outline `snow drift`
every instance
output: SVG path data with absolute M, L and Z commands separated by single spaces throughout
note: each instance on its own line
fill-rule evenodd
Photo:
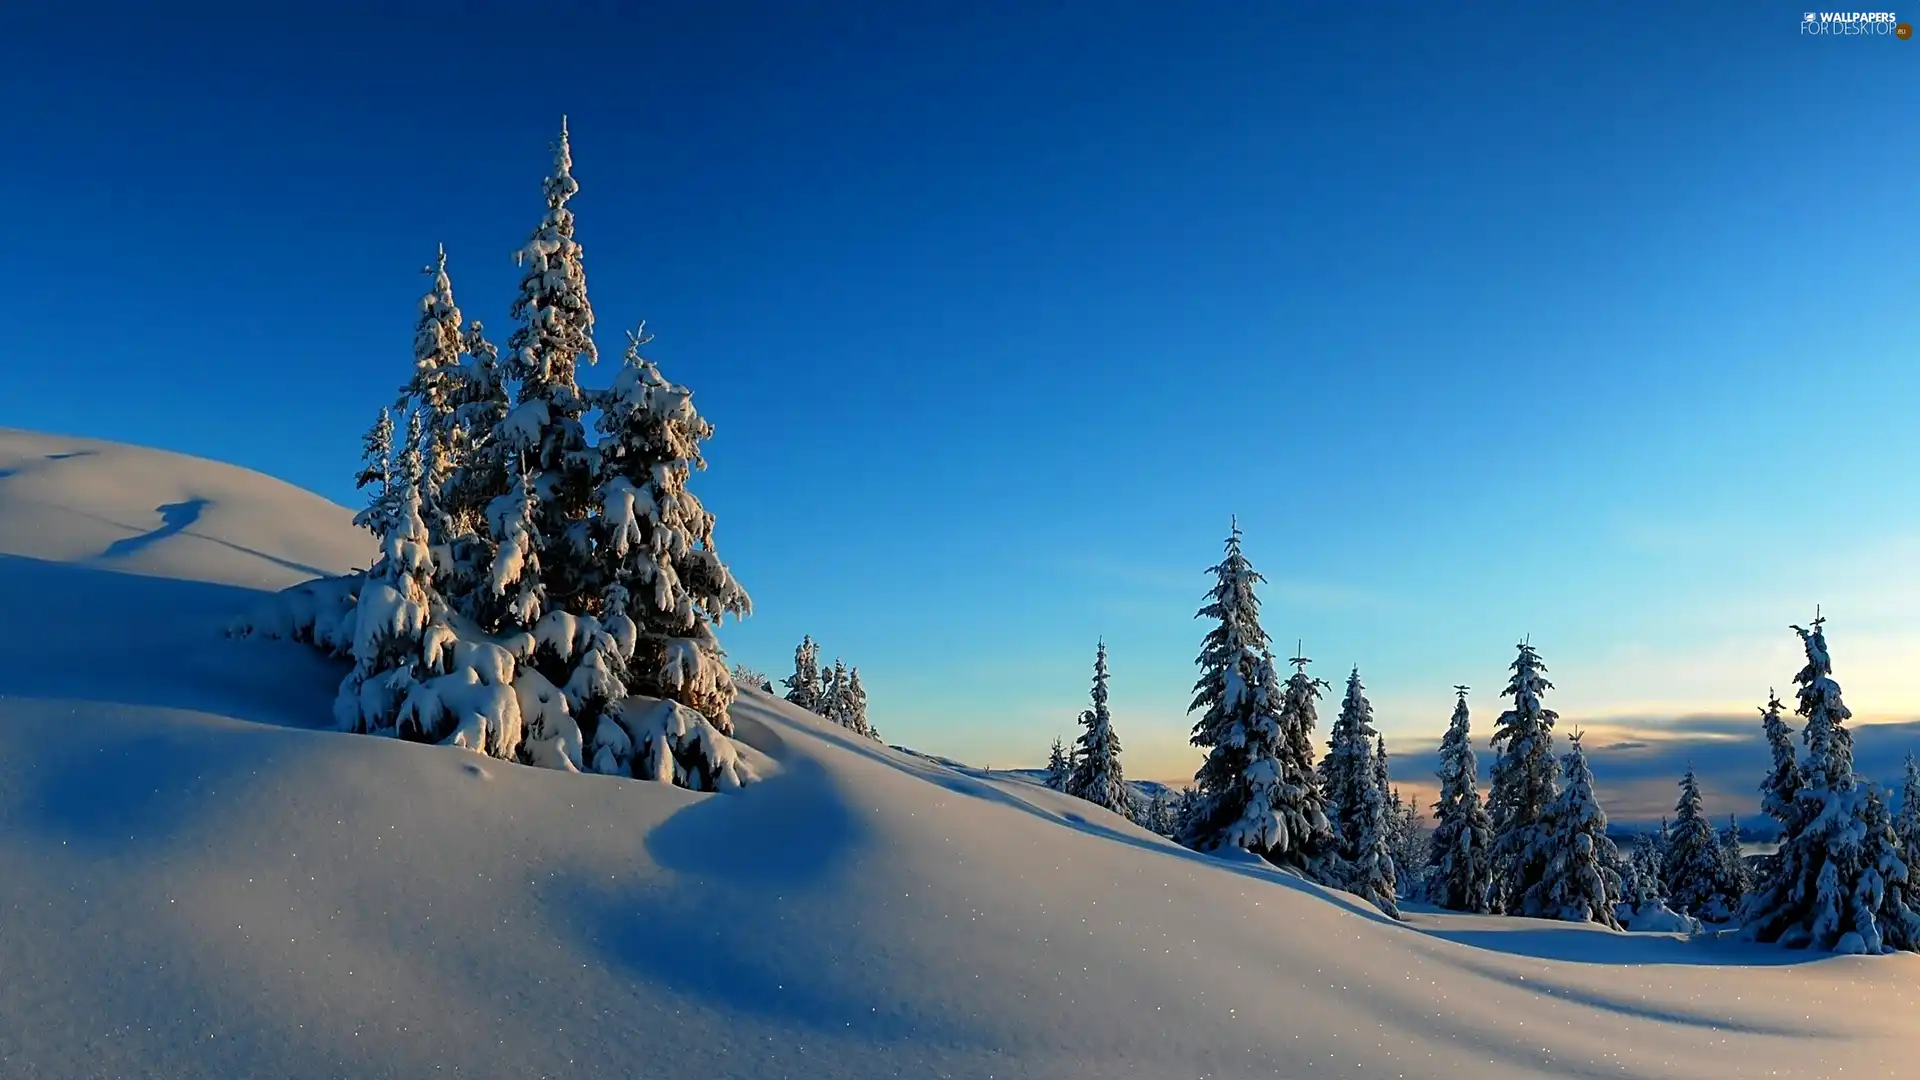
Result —
M 900 753 L 755 692 L 734 707 L 737 736 L 769 761 L 766 780 L 729 796 L 516 766 L 463 751 L 332 733 L 328 702 L 342 670 L 301 644 L 224 638 L 225 622 L 266 591 L 366 564 L 373 546 L 344 509 L 250 472 L 152 451 L 0 432 L 0 931 L 0 1074 L 9 1077 L 727 1077 L 1764 1076 L 1899 1075 L 1920 1038 L 1912 1002 L 1920 957 L 1831 958 L 1702 938 L 1413 911 L 1405 925 L 1260 864 L 1190 854 L 1100 809 L 1017 778 L 981 774 Z

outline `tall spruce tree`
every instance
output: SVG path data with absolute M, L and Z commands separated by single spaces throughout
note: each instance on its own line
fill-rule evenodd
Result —
M 1491 857 L 1492 825 L 1477 788 L 1477 759 L 1471 743 L 1468 686 L 1456 686 L 1457 703 L 1440 750 L 1440 797 L 1434 805 L 1435 824 L 1430 843 L 1432 888 L 1430 895 L 1435 903 L 1451 910 L 1482 914 L 1492 911 L 1494 903 L 1494 883 Z
M 1542 822 L 1547 838 L 1543 874 L 1522 899 L 1520 909 L 1530 915 L 1574 921 L 1591 921 L 1619 930 L 1615 906 L 1622 900 L 1622 882 L 1616 868 L 1621 859 L 1607 835 L 1607 818 L 1595 794 L 1593 778 L 1577 733 L 1570 739 L 1570 751 L 1563 756 L 1564 781 L 1549 805 Z
M 831 668 L 823 668 L 823 688 L 816 712 L 833 723 L 843 723 L 846 705 L 848 671 L 843 660 L 837 658 Z
M 537 494 L 537 529 L 543 541 L 542 584 L 554 608 L 585 614 L 603 598 L 588 594 L 593 541 L 587 521 L 596 490 L 594 462 L 582 418 L 589 406 L 577 383 L 577 365 L 598 361 L 593 337 L 594 315 L 588 299 L 582 251 L 575 237 L 575 218 L 568 204 L 580 189 L 573 176 L 569 135 L 563 118 L 551 175 L 543 183 L 547 212 L 517 256 L 524 273 L 511 312 L 518 325 L 508 339 L 507 374 L 519 384 L 516 405 L 502 426 L 502 435 L 523 458 Z
M 1347 889 L 1368 899 L 1388 914 L 1397 916 L 1397 884 L 1392 852 L 1391 818 L 1374 755 L 1377 733 L 1372 725 L 1372 709 L 1356 666 L 1350 674 L 1341 709 L 1331 730 L 1328 755 L 1320 762 L 1320 777 L 1331 823 L 1338 841 L 1337 851 Z
M 857 667 L 849 668 L 844 699 L 843 724 L 855 733 L 868 738 L 877 739 L 878 735 L 872 727 L 868 717 L 868 698 Z
M 502 436 L 502 426 L 510 410 L 511 394 L 497 348 L 486 338 L 481 321 L 473 320 L 463 332 L 460 346 L 466 355 L 460 366 L 453 414 L 445 440 L 448 459 L 441 465 L 446 477 L 439 491 L 439 515 L 444 555 L 436 557 L 446 569 L 441 582 L 450 606 L 488 632 L 501 630 L 486 600 L 489 567 L 498 555 L 498 539 L 490 529 L 489 509 L 497 498 L 512 493 L 519 479 L 518 458 L 509 440 Z
M 1769 880 L 1755 893 L 1743 914 L 1747 932 L 1760 941 L 1846 953 L 1877 952 L 1884 942 L 1874 903 L 1862 892 L 1871 853 L 1867 845 L 1868 797 L 1854 775 L 1851 736 L 1843 723 L 1852 716 L 1832 675 L 1832 664 L 1823 629 L 1824 619 L 1817 616 L 1810 627 L 1792 627 L 1801 638 L 1808 662 L 1795 679 L 1806 752 L 1800 767 L 1801 783 Z
M 789 689 L 785 697 L 787 701 L 811 712 L 817 712 L 824 691 L 818 645 L 808 634 L 795 650 L 795 671 L 781 684 Z
M 1499 755 L 1493 767 L 1488 811 L 1494 830 L 1493 851 L 1498 908 L 1510 914 L 1533 915 L 1544 912 L 1528 908 L 1527 897 L 1541 895 L 1536 888 L 1545 873 L 1551 850 L 1544 814 L 1558 792 L 1551 733 L 1558 714 L 1544 706 L 1541 695 L 1553 685 L 1543 676 L 1547 669 L 1531 644 L 1523 642 L 1511 667 L 1512 676 L 1503 696 L 1513 698 L 1513 705 L 1499 717 L 1491 744 Z
M 1209 752 L 1195 779 L 1198 793 L 1183 822 L 1182 843 L 1204 851 L 1236 846 L 1258 853 L 1277 864 L 1303 870 L 1321 858 L 1332 839 L 1312 766 L 1310 741 L 1315 697 L 1326 684 L 1305 675 L 1306 659 L 1297 658 L 1299 673 L 1282 688 L 1276 679 L 1255 588 L 1263 579 L 1244 556 L 1236 521 L 1227 540 L 1224 559 L 1209 570 L 1216 582 L 1196 617 L 1213 621 L 1197 661 L 1201 671 L 1190 710 L 1203 713 L 1193 728 L 1191 743 Z
M 1383 810 L 1380 799 L 1379 780 L 1373 755 L 1375 735 L 1372 709 L 1356 666 L 1350 673 L 1340 710 L 1330 730 L 1327 753 L 1317 765 L 1328 817 L 1339 840 L 1339 855 L 1350 861 L 1359 857 L 1359 846 L 1363 841 L 1370 844 L 1382 825 Z
M 422 297 L 414 339 L 414 373 L 396 400 L 396 409 L 423 417 L 424 440 L 419 449 L 431 465 L 421 491 L 430 533 L 435 544 L 445 543 L 449 524 L 443 517 L 450 478 L 462 465 L 466 444 L 458 410 L 470 393 L 462 360 L 468 340 L 461 312 L 454 300 L 445 251 L 441 246 L 435 264 L 422 271 L 433 278 L 428 293 Z
M 1330 685 L 1307 674 L 1310 660 L 1302 647 L 1290 661 L 1296 670 L 1284 683 L 1279 715 L 1281 738 L 1278 749 L 1278 774 L 1283 782 L 1278 790 L 1278 804 L 1291 847 L 1279 861 L 1271 850 L 1267 857 L 1323 881 L 1333 880 L 1337 838 L 1325 813 L 1323 796 L 1314 767 L 1312 745 L 1317 719 L 1317 699 Z M 1262 657 L 1261 686 L 1271 688 L 1277 683 L 1270 653 Z
M 751 613 L 751 601 L 718 554 L 714 538 L 715 518 L 687 488 L 692 472 L 706 468 L 700 445 L 714 430 L 694 409 L 690 390 L 667 381 L 640 350 L 651 340 L 643 327 L 631 333 L 622 369 L 609 389 L 591 396 L 598 408 L 597 485 L 590 579 L 601 592 L 602 621 L 632 620 L 632 656 L 626 661 L 629 689 L 635 694 L 677 701 L 701 713 L 723 733 L 732 732 L 728 711 L 737 694 L 716 630 L 726 616 L 744 617 Z
M 1739 900 L 1739 888 L 1729 878 L 1720 838 L 1706 816 L 1695 772 L 1690 765 L 1680 783 L 1681 792 L 1670 828 L 1663 875 L 1671 901 L 1677 910 L 1705 921 L 1720 922 L 1732 917 Z
M 1107 651 L 1103 641 L 1098 644 L 1091 695 L 1092 706 L 1081 715 L 1082 733 L 1077 740 L 1079 751 L 1076 767 L 1068 782 L 1068 793 L 1118 813 L 1130 816 L 1134 810 L 1131 790 L 1125 780 L 1120 758 L 1121 744 L 1113 729 L 1108 704 L 1108 678 Z

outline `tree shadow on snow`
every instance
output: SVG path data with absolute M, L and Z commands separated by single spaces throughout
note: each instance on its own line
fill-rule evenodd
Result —
M 316 578 L 332 576 L 330 571 L 281 557 L 218 537 L 189 531 L 201 518 L 212 502 L 202 497 L 181 502 L 161 505 L 154 509 L 163 517 L 160 527 L 141 533 L 133 526 L 70 507 L 64 507 L 71 512 L 138 533 L 114 542 L 95 557 L 102 560 L 125 558 L 144 550 L 156 543 L 174 536 L 183 535 L 270 563 L 281 568 Z
M 1524 976 L 1481 962 L 1456 962 L 1458 966 L 1471 973 L 1511 987 L 1635 1020 L 1652 1021 L 1729 1034 L 1762 1035 L 1802 1039 L 1832 1039 L 1845 1037 L 1815 1025 L 1810 1015 L 1797 1024 L 1766 1020 L 1740 1019 L 1708 1003 L 1706 1009 L 1694 1010 L 1647 1004 L 1645 998 L 1625 993 L 1611 995 L 1593 988 L 1553 978 L 1538 971 Z
M 0 719 L 60 734 L 35 745 L 33 765 L 17 798 L 0 805 L 0 819 L 10 834 L 57 841 L 84 854 L 109 857 L 164 858 L 169 844 L 211 808 L 209 796 L 234 791 L 281 767 L 289 747 L 273 728 L 176 714 L 126 713 L 110 707 L 88 713 L 77 729 L 73 709 L 56 702 L 16 702 Z
M 194 498 L 182 502 L 162 505 L 155 508 L 162 517 L 162 525 L 143 534 L 125 538 L 109 545 L 98 557 L 105 559 L 120 558 L 134 554 L 160 541 L 181 533 L 198 522 L 210 500 L 202 498 Z
M 265 594 L 239 587 L 126 573 L 100 568 L 0 554 L 0 682 L 0 692 L 12 697 L 75 700 L 206 712 L 280 726 L 322 730 L 332 727 L 330 708 L 343 668 L 308 646 L 289 642 L 228 639 L 223 632 L 233 618 L 255 606 Z
M 1494 952 L 1545 960 L 1598 965 L 1649 965 L 1775 967 L 1804 964 L 1832 958 L 1831 954 L 1712 938 L 1695 939 L 1677 935 L 1607 931 L 1587 924 L 1555 924 L 1547 920 L 1513 919 L 1515 929 L 1451 929 L 1444 927 L 1419 927 L 1423 932 L 1435 938 Z

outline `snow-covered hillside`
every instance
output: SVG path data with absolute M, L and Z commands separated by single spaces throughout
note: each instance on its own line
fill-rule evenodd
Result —
M 372 548 L 341 507 L 245 470 L 130 447 L 0 432 L 0 834 L 0 1077 L 987 1077 L 1896 1076 L 1920 1044 L 1920 957 L 1841 958 L 1519 920 L 1414 914 L 1406 925 L 1264 867 L 1192 855 L 1078 799 L 890 750 L 763 695 L 748 692 L 734 711 L 741 737 L 779 764 L 768 780 L 730 796 L 513 766 L 466 752 L 324 731 L 338 671 L 302 645 L 221 637 L 220 628 L 263 590 L 364 563 Z

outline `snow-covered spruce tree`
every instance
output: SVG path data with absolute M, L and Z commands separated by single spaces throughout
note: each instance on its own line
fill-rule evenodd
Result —
M 1521 909 L 1529 914 L 1571 921 L 1591 921 L 1619 930 L 1615 907 L 1622 899 L 1622 883 L 1616 869 L 1618 854 L 1606 833 L 1607 819 L 1595 795 L 1593 779 L 1577 733 L 1570 739 L 1571 750 L 1563 756 L 1564 781 L 1544 815 L 1547 855 L 1542 876 L 1522 899 Z
M 803 640 L 795 650 L 795 672 L 781 683 L 787 688 L 786 700 L 808 711 L 817 713 L 824 690 L 820 665 L 818 644 L 809 636 L 803 636 Z
M 1499 717 L 1491 744 L 1499 754 L 1493 767 L 1488 810 L 1494 831 L 1493 858 L 1496 886 L 1496 910 L 1519 915 L 1546 915 L 1546 911 L 1527 908 L 1526 898 L 1541 894 L 1534 888 L 1542 879 L 1550 852 L 1544 816 L 1557 791 L 1551 730 L 1558 714 L 1542 705 L 1542 694 L 1553 686 L 1544 676 L 1546 669 L 1535 649 L 1523 641 L 1511 669 L 1513 673 L 1503 696 L 1513 698 L 1513 705 Z
M 1753 888 L 1753 880 L 1742 850 L 1740 830 L 1736 816 L 1730 814 L 1727 827 L 1720 834 L 1720 853 L 1724 879 L 1727 883 L 1732 902 L 1729 906 L 1729 917 L 1736 917 L 1745 896 Z
M 1920 761 L 1910 752 L 1905 761 L 1905 774 L 1898 815 L 1895 820 L 1895 829 L 1900 845 L 1901 857 L 1911 871 L 1920 875 Z
M 1317 700 L 1331 685 L 1306 673 L 1310 662 L 1301 646 L 1289 661 L 1296 669 L 1283 684 L 1278 682 L 1271 653 L 1263 653 L 1261 668 L 1262 686 L 1280 688 L 1280 777 L 1280 805 L 1296 850 L 1283 865 L 1294 866 L 1323 882 L 1331 880 L 1337 838 L 1325 812 L 1324 794 L 1320 788 L 1313 758 L 1313 738 L 1317 723 Z
M 1201 801 L 1197 788 L 1190 786 L 1184 786 L 1171 801 L 1171 813 L 1170 822 L 1172 829 L 1168 836 L 1178 841 L 1187 835 L 1187 827 Z
M 859 675 L 859 669 L 855 667 L 849 670 L 842 705 L 842 724 L 852 731 L 867 738 L 878 738 L 869 722 L 867 712 L 868 704 L 867 695 Z
M 409 490 L 419 504 L 423 523 L 433 502 L 426 486 L 428 481 L 426 463 L 428 455 L 422 452 L 427 447 L 423 415 L 417 410 L 409 413 L 404 441 L 396 448 L 394 469 L 396 483 L 402 485 L 402 491 Z
M 412 485 L 394 485 L 398 505 L 390 517 L 380 516 L 380 554 L 362 582 L 355 607 L 352 651 L 353 668 L 342 681 L 334 704 L 334 715 L 340 730 L 356 733 L 394 733 L 406 695 L 425 673 L 428 630 L 432 617 L 432 567 L 419 510 L 418 490 Z
M 746 616 L 751 602 L 718 556 L 713 539 L 714 518 L 686 488 L 693 471 L 704 467 L 700 445 L 713 429 L 694 409 L 689 391 L 666 380 L 640 350 L 650 340 L 643 327 L 631 334 L 624 365 L 609 389 L 589 396 L 587 403 L 598 407 L 599 443 L 588 456 L 595 513 L 568 526 L 558 542 L 572 557 L 586 539 L 586 560 L 559 578 L 542 573 L 542 585 L 561 580 L 576 590 L 572 601 L 597 615 L 554 607 L 534 629 L 533 665 L 564 691 L 566 707 L 580 726 L 591 768 L 705 790 L 738 784 L 728 711 L 738 693 L 715 630 L 726 615 Z M 549 471 L 547 490 L 564 492 L 572 480 Z M 542 571 L 550 560 L 554 534 L 542 532 Z M 549 382 L 565 398 L 571 374 L 564 383 Z M 555 522 L 553 515 L 535 515 L 535 524 Z M 521 410 L 530 401 L 523 381 Z
M 1770 689 L 1768 704 L 1761 708 L 1764 734 L 1772 755 L 1772 767 L 1761 787 L 1762 809 L 1780 825 L 1783 836 L 1797 827 L 1797 806 L 1799 794 L 1804 783 L 1792 741 L 1792 730 L 1783 718 L 1784 705 Z
M 462 641 L 440 615 L 443 608 L 434 591 L 426 528 L 421 518 L 418 472 L 400 491 L 398 509 L 382 544 L 382 554 L 361 585 L 354 611 L 354 668 L 343 681 L 335 705 L 335 717 L 344 730 L 397 736 L 414 741 L 447 743 L 512 761 L 522 755 L 524 738 L 519 703 L 509 681 L 512 662 L 496 645 L 477 648 Z
M 692 472 L 706 468 L 700 446 L 714 428 L 695 411 L 690 390 L 667 381 L 640 350 L 650 339 L 643 326 L 631 334 L 623 365 L 609 390 L 593 395 L 601 438 L 596 448 L 598 517 L 593 524 L 593 559 L 588 576 L 601 590 L 600 607 L 610 626 L 623 616 L 633 624 L 632 655 L 626 660 L 628 691 L 634 695 L 677 701 L 707 718 L 723 735 L 732 732 L 727 712 L 737 694 L 715 629 L 727 615 L 743 617 L 751 612 L 751 601 L 720 557 L 714 543 L 715 518 L 687 488 Z
M 1672 905 L 1679 911 L 1705 921 L 1722 922 L 1732 917 L 1739 899 L 1738 890 L 1728 878 L 1720 839 L 1706 815 L 1694 770 L 1689 766 L 1679 785 L 1681 792 L 1670 828 L 1663 875 Z
M 1768 703 L 1761 708 L 1763 732 L 1771 753 L 1772 763 L 1769 773 L 1760 786 L 1762 810 L 1778 824 L 1780 844 L 1784 845 L 1786 837 L 1798 830 L 1798 798 L 1803 781 L 1792 739 L 1793 732 L 1783 717 L 1784 705 L 1770 688 Z M 1743 900 L 1740 920 L 1751 934 L 1763 912 L 1779 902 L 1775 894 L 1776 885 L 1782 880 L 1782 861 L 1778 849 L 1763 859 L 1760 868 Z
M 510 631 L 529 632 L 546 610 L 547 602 L 540 572 L 544 543 L 537 527 L 537 499 L 532 476 L 520 470 L 511 489 L 493 499 L 487 510 L 490 535 L 494 538 L 492 559 L 484 585 L 486 624 Z
M 740 662 L 734 662 L 731 669 L 731 675 L 737 687 L 750 688 L 770 695 L 774 693 L 772 680 L 758 669 Z
M 443 543 L 447 525 L 440 519 L 450 477 L 461 465 L 465 447 L 457 412 L 468 392 L 462 361 L 466 348 L 466 334 L 461 311 L 455 303 L 447 270 L 445 249 L 440 247 L 435 265 L 422 271 L 432 277 L 430 289 L 420 302 L 420 314 L 414 335 L 414 373 L 398 397 L 395 408 L 423 418 L 424 442 L 419 446 L 425 460 L 431 463 L 421 494 L 434 543 Z
M 1334 827 L 1343 882 L 1350 891 L 1365 897 L 1388 914 L 1397 916 L 1398 887 L 1391 852 L 1391 821 L 1374 755 L 1377 733 L 1372 725 L 1372 710 L 1356 667 L 1351 671 L 1342 705 L 1331 732 L 1328 754 L 1319 767 L 1329 817 Z
M 1477 759 L 1471 743 L 1467 686 L 1456 686 L 1457 703 L 1440 748 L 1440 796 L 1434 805 L 1435 823 L 1430 842 L 1430 899 L 1449 910 L 1484 914 L 1493 908 L 1493 874 L 1491 858 L 1492 826 L 1477 789 Z
M 841 723 L 844 712 L 844 701 L 847 679 L 847 670 L 842 660 L 837 659 L 831 668 L 823 668 L 823 687 L 816 710 L 821 716 L 835 723 Z
M 605 598 L 591 591 L 593 542 L 587 520 L 595 499 L 595 464 L 582 418 L 589 406 L 575 380 L 579 362 L 594 363 L 599 355 L 592 338 L 594 315 L 588 299 L 581 248 L 575 239 L 575 220 L 567 204 L 580 188 L 573 177 L 569 137 L 563 120 L 552 174 L 542 183 L 548 209 L 517 258 L 525 271 L 511 313 L 518 325 L 508 339 L 507 375 L 518 384 L 516 404 L 496 435 L 520 454 L 532 476 L 538 500 L 537 530 L 542 539 L 541 582 L 554 609 L 586 614 Z
M 355 489 L 368 492 L 368 503 L 353 519 L 354 525 L 371 530 L 377 536 L 385 535 L 395 514 L 398 488 L 394 476 L 393 464 L 395 427 L 391 411 L 383 408 L 374 424 L 363 437 L 362 465 L 355 478 Z
M 1063 741 L 1056 736 L 1051 747 L 1044 780 L 1045 786 L 1051 789 L 1064 792 L 1070 775 L 1067 756 Z
M 1802 734 L 1807 751 L 1801 765 L 1801 784 L 1768 881 L 1753 896 L 1743 915 L 1746 932 L 1759 941 L 1845 953 L 1878 952 L 1883 936 L 1874 919 L 1874 905 L 1865 903 L 1859 893 L 1868 857 L 1865 845 L 1866 795 L 1854 776 L 1850 733 L 1843 726 L 1850 713 L 1835 682 L 1821 617 L 1809 628 L 1797 627 L 1808 661 L 1795 680 L 1799 685 L 1797 713 L 1804 719 Z
M 1920 913 L 1916 913 L 1916 893 L 1912 866 L 1904 860 L 1890 813 L 1876 786 L 1868 784 L 1861 819 L 1864 835 L 1862 872 L 1854 894 L 1856 925 L 1872 925 L 1876 934 L 1863 934 L 1864 952 L 1901 951 L 1920 951 Z
M 1623 882 L 1625 890 L 1624 901 L 1633 907 L 1636 915 L 1653 908 L 1666 905 L 1668 897 L 1664 880 L 1663 857 L 1659 843 L 1653 833 L 1643 832 L 1636 836 L 1627 861 L 1632 873 L 1631 879 Z
M 1120 757 L 1121 743 L 1113 729 L 1108 704 L 1108 672 L 1106 648 L 1103 641 L 1098 644 L 1091 695 L 1092 707 L 1082 713 L 1081 724 L 1084 730 L 1076 741 L 1079 752 L 1076 767 L 1068 781 L 1068 793 L 1123 815 L 1131 816 L 1134 808 L 1131 790 L 1125 780 Z
M 1396 823 L 1391 847 L 1401 898 L 1409 900 L 1426 901 L 1428 897 L 1428 881 L 1430 849 L 1430 830 L 1426 827 L 1416 803 L 1396 789 L 1392 790 L 1390 809 Z
M 1197 660 L 1201 673 L 1189 711 L 1203 712 L 1193 729 L 1191 742 L 1209 752 L 1196 777 L 1197 794 L 1182 826 L 1181 843 L 1208 852 L 1233 845 L 1262 855 L 1275 864 L 1301 870 L 1317 869 L 1334 841 L 1313 769 L 1311 743 L 1315 699 L 1326 684 L 1307 675 L 1305 658 L 1296 658 L 1297 674 L 1282 688 L 1274 671 L 1254 586 L 1263 580 L 1244 555 L 1236 522 L 1226 543 L 1225 557 L 1210 570 L 1216 582 L 1196 616 L 1214 621 Z
M 1326 755 L 1316 765 L 1325 803 L 1326 813 L 1338 839 L 1341 858 L 1351 860 L 1357 856 L 1356 844 L 1371 831 L 1378 831 L 1383 814 L 1373 753 L 1375 735 L 1371 705 L 1367 698 L 1356 666 L 1350 673 L 1341 707 L 1330 729 Z
M 489 509 L 497 498 L 512 493 L 519 479 L 518 458 L 508 440 L 500 436 L 510 405 L 509 389 L 496 347 L 487 340 L 481 323 L 475 319 L 460 336 L 464 357 L 458 370 L 457 396 L 445 440 L 447 460 L 429 474 L 446 474 L 440 487 L 439 520 L 445 535 L 436 546 L 436 562 L 442 569 L 441 590 L 454 610 L 488 631 L 496 630 L 484 600 L 491 567 L 498 554 L 498 543 L 489 526 Z
M 1174 836 L 1176 827 L 1173 805 L 1164 788 L 1156 788 L 1152 796 L 1138 814 L 1136 820 L 1141 826 L 1158 835 L 1169 837 Z

